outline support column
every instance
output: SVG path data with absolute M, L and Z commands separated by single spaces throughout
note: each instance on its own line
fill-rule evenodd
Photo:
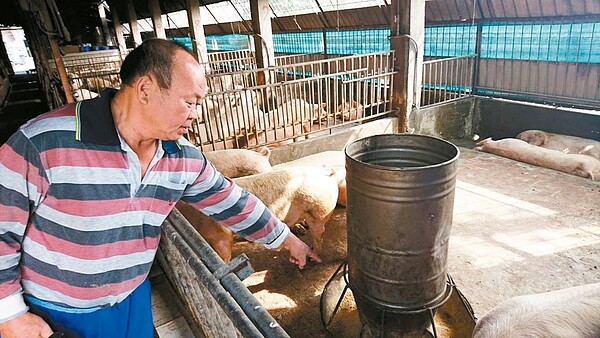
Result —
M 411 132 L 410 119 L 410 114 L 417 112 L 421 95 L 422 69 L 424 42 L 425 14 L 425 0 L 392 0 L 390 8 L 391 26 L 391 34 L 390 38 L 391 48 L 395 53 L 394 69 L 398 73 L 394 75 L 392 93 L 392 107 L 397 110 L 397 115 L 399 119 L 399 132 Z
M 105 3 L 100 3 L 98 6 L 98 10 L 102 25 L 104 36 L 105 42 L 107 46 L 112 46 L 113 44 L 113 39 L 112 39 L 108 25 L 108 22 L 106 16 L 105 7 Z
M 111 10 L 112 14 L 114 28 L 116 36 L 117 43 L 120 53 L 125 54 L 127 49 L 125 39 L 123 35 L 122 26 L 119 18 L 118 13 L 116 8 L 115 8 Z
M 206 63 L 209 62 L 205 36 L 200 11 L 200 5 L 198 0 L 186 0 L 186 11 L 187 9 L 189 27 L 192 43 L 194 54 L 200 63 Z M 210 67 L 206 64 L 205 72 L 210 74 Z
M 474 61 L 474 69 L 472 83 L 472 94 L 477 94 L 479 79 L 479 74 L 481 62 L 481 54 L 482 32 L 483 25 L 482 20 L 478 20 L 477 24 L 476 41 L 475 51 L 476 57 Z
M 275 65 L 275 52 L 273 46 L 273 30 L 271 27 L 271 16 L 269 15 L 270 9 L 269 4 L 269 0 L 250 0 L 250 12 L 252 16 L 252 28 L 254 31 L 254 46 L 256 50 L 255 56 L 256 58 L 256 68 L 265 68 Z M 273 80 L 268 72 L 260 73 L 257 74 L 257 84 L 260 85 L 271 83 Z
M 132 36 L 133 36 L 134 43 L 134 47 L 138 46 L 142 43 L 142 39 L 135 9 L 133 2 L 133 0 L 127 0 L 127 5 L 129 18 L 129 22 Z
M 44 34 L 45 38 L 46 36 L 51 49 L 52 56 L 54 60 L 61 84 L 62 85 L 67 103 L 71 103 L 75 101 L 72 94 L 72 89 L 65 66 L 63 60 L 59 45 L 55 37 L 50 35 Z M 44 27 L 47 29 L 56 29 L 52 23 L 48 9 L 45 3 L 39 6 L 39 13 L 42 19 L 49 27 Z
M 166 35 L 161 16 L 161 11 L 160 6 L 158 0 L 150 0 L 149 3 L 152 20 L 155 34 L 156 38 L 166 39 Z

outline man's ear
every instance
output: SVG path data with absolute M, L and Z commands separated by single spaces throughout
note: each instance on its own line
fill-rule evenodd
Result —
M 135 84 L 136 86 L 136 91 L 138 99 L 142 104 L 147 104 L 149 101 L 149 97 L 151 94 L 152 87 L 153 83 L 153 79 L 149 76 L 145 75 L 138 78 Z

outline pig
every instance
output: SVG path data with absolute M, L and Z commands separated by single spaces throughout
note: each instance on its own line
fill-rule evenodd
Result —
M 571 154 L 579 154 L 590 155 L 600 160 L 600 142 L 592 140 L 573 136 L 549 133 L 539 130 L 527 130 L 517 135 L 517 138 L 525 141 L 530 144 Z
M 335 115 L 336 118 L 340 118 L 344 121 L 350 121 L 362 118 L 365 116 L 364 113 L 365 111 L 364 106 L 356 101 L 352 100 L 352 101 L 342 103 L 342 104 L 338 105 Z M 322 106 L 325 110 L 328 104 L 323 103 Z
M 267 138 L 270 142 L 276 139 L 291 138 L 295 143 L 300 135 L 305 134 L 311 131 L 311 125 L 321 118 L 326 116 L 327 112 L 321 108 L 321 104 L 311 104 L 302 99 L 293 99 L 280 105 L 275 109 L 271 110 L 265 114 L 255 113 L 248 114 L 248 112 L 239 116 L 248 116 L 252 119 L 251 124 L 255 129 L 246 129 L 247 133 L 242 135 L 238 135 L 238 145 L 242 148 L 254 144 L 258 144 L 257 139 L 259 135 L 262 140 L 263 133 L 267 133 Z M 278 143 L 278 145 L 286 144 L 285 139 Z M 305 140 L 309 136 L 305 135 Z M 254 108 L 260 112 L 260 109 Z
M 86 86 L 85 81 L 77 76 L 78 75 L 71 74 L 69 75 L 71 87 L 71 89 L 74 91 L 78 90 L 76 89 L 85 88 Z
M 84 88 L 80 88 L 76 90 L 75 89 L 72 93 L 73 97 L 76 101 L 81 101 L 87 99 L 91 99 L 99 96 L 100 95 L 95 92 Z
M 84 80 L 88 89 L 91 89 L 99 92 L 100 91 L 106 88 L 118 88 L 120 85 L 120 80 L 118 75 L 106 75 L 104 76 L 94 76 L 86 78 Z
M 283 222 L 292 227 L 303 221 L 309 226 L 313 239 L 314 245 L 313 250 L 317 253 L 321 250 L 325 225 L 334 211 L 338 197 L 338 185 L 335 177 L 335 171 L 331 169 L 317 168 L 309 166 L 298 166 L 261 174 L 237 178 L 233 180 L 238 185 L 257 196 Z
M 233 179 L 236 184 L 255 195 L 281 220 L 291 228 L 302 222 L 309 226 L 309 230 L 313 238 L 313 250 L 318 253 L 322 247 L 325 224 L 331 216 L 335 208 L 338 194 L 337 182 L 333 177 L 334 171 L 314 167 L 307 166 L 303 167 L 296 167 Z M 179 202 L 176 207 L 211 245 L 224 261 L 228 261 L 231 257 L 231 252 L 234 240 L 234 236 L 232 232 L 222 230 L 223 227 L 211 218 L 202 214 L 188 204 L 189 209 L 181 205 L 185 202 Z
M 219 224 L 210 217 L 205 215 L 192 206 L 187 203 L 182 201 L 178 201 L 175 206 L 179 212 L 183 215 L 194 228 L 209 244 L 215 251 L 225 262 L 230 262 L 232 254 L 232 249 L 234 242 L 234 233 L 226 227 Z
M 326 151 L 310 155 L 294 160 L 278 164 L 273 166 L 273 170 L 278 170 L 291 167 L 300 166 L 312 166 L 326 168 L 332 168 L 335 172 L 334 177 L 338 185 L 338 198 L 337 203 L 339 206 L 346 207 L 347 203 L 345 160 L 345 156 L 343 151 Z
M 538 294 L 519 296 L 503 301 L 479 320 L 473 332 L 473 338 L 503 338 L 526 337 L 563 338 L 589 338 L 600 337 L 600 283 L 595 283 Z
M 588 155 L 574 154 L 566 154 L 560 151 L 545 148 L 533 145 L 519 139 L 508 138 L 495 141 L 490 138 L 477 142 L 476 150 L 487 152 L 531 164 L 544 167 L 587 178 L 590 178 L 595 181 L 600 181 L 600 160 Z
M 204 119 L 210 123 L 212 130 L 216 130 L 219 139 L 223 139 L 227 137 L 244 135 L 243 134 L 255 132 L 258 125 L 264 126 L 266 116 L 262 110 L 258 107 L 258 96 L 253 90 L 242 90 L 241 91 L 212 94 L 206 97 L 202 106 Z
M 269 161 L 271 150 L 266 147 L 262 147 L 258 151 L 254 151 L 245 149 L 235 149 L 217 150 L 206 152 L 204 154 L 210 163 L 214 165 L 216 169 L 224 175 L 230 178 L 235 178 L 245 176 L 258 174 L 272 171 L 272 167 Z
M 352 101 L 343 103 L 338 106 L 338 111 L 341 115 L 345 121 L 350 121 L 358 119 L 364 117 L 364 106 L 357 102 L 353 100 Z

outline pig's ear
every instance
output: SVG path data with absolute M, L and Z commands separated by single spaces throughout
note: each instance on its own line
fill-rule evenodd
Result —
M 271 150 L 267 147 L 263 147 L 259 149 L 258 153 L 267 158 L 269 158 L 271 153 Z
M 334 168 L 333 167 L 325 166 L 324 167 L 325 175 L 328 176 L 332 177 L 335 176 L 336 172 Z
M 493 138 L 489 137 L 485 139 L 480 141 L 475 145 L 479 147 L 477 147 L 474 149 L 480 150 L 482 150 L 477 148 L 484 146 L 483 145 L 490 141 L 492 141 L 492 139 Z

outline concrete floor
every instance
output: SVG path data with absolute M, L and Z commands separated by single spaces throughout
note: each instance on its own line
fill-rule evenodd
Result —
M 586 179 L 518 162 L 491 154 L 478 152 L 461 146 L 453 223 L 449 248 L 448 271 L 468 300 L 479 318 L 501 301 L 517 295 L 541 292 L 600 281 L 600 183 Z M 256 272 L 244 281 L 247 286 L 292 337 L 331 337 L 321 323 L 319 307 L 320 296 L 327 281 L 345 258 L 346 250 L 345 209 L 338 209 L 326 227 L 322 264 L 311 264 L 301 271 L 288 263 L 286 254 L 269 251 L 253 243 L 237 243 L 235 251 L 247 253 Z M 351 335 L 334 331 L 333 337 L 350 337 Z M 302 239 L 310 243 L 307 235 Z
M 600 183 L 587 179 L 533 166 L 497 156 L 472 150 L 469 141 L 461 143 L 453 223 L 449 248 L 448 271 L 468 300 L 479 318 L 501 301 L 517 295 L 536 293 L 600 281 Z M 244 281 L 255 296 L 278 321 L 291 337 L 354 337 L 353 333 L 336 330 L 329 332 L 323 326 L 319 309 L 320 296 L 327 281 L 346 256 L 346 210 L 341 208 L 336 211 L 326 226 L 321 264 L 311 263 L 302 271 L 287 262 L 287 253 L 270 251 L 259 245 L 245 242 L 236 243 L 234 255 L 243 252 L 248 255 L 256 272 Z M 184 337 L 168 329 L 163 321 L 161 336 Z M 307 235 L 300 238 L 311 244 L 311 238 Z M 333 164 L 338 164 L 340 157 L 332 157 Z M 465 334 L 446 337 L 463 337 Z

